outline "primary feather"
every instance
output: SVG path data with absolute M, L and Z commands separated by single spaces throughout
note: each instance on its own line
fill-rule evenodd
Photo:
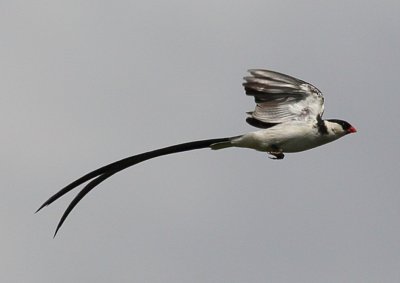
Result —
M 273 71 L 256 69 L 258 70 L 249 70 L 251 76 L 244 77 L 245 82 L 243 84 L 247 95 L 254 96 L 256 104 L 255 110 L 250 113 L 251 117 L 263 123 L 282 123 L 292 121 L 304 121 L 315 120 L 318 115 L 322 116 L 324 108 L 324 100 L 321 92 L 314 86 L 308 83 L 290 76 Z

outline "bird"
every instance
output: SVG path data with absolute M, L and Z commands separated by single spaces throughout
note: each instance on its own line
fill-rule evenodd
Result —
M 356 128 L 346 121 L 337 119 L 321 119 L 324 112 L 324 98 L 321 91 L 311 84 L 294 77 L 274 71 L 262 69 L 250 69 L 244 79 L 243 85 L 246 95 L 254 97 L 256 105 L 254 110 L 247 113 L 246 122 L 258 130 L 235 136 L 193 141 L 170 146 L 134 155 L 106 165 L 88 173 L 69 184 L 53 195 L 42 204 L 36 212 L 49 205 L 78 186 L 87 183 L 69 204 L 59 221 L 54 234 L 54 238 L 70 213 L 85 195 L 101 183 L 115 174 L 127 168 L 144 161 L 161 156 L 194 150 L 208 148 L 215 150 L 233 147 L 254 149 L 254 150 L 267 153 L 271 159 L 280 160 L 284 159 L 286 153 L 302 152 L 320 146 L 338 139 L 348 134 L 357 132 Z

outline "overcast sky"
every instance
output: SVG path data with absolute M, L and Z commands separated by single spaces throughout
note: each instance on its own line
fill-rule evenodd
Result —
M 399 1 L 271 1 L 267 0 L 225 1 L 206 0 L 198 1 L 23 1 L 0 1 L 0 123 L 1 127 L 0 200 L 0 282 L 303 282 L 400 282 L 400 141 L 399 110 L 400 38 Z M 325 95 L 325 117 L 347 120 L 358 129 L 357 133 L 311 151 L 287 155 L 283 161 L 269 160 L 266 154 L 247 149 L 203 150 L 168 156 L 146 162 L 115 175 L 87 196 L 71 214 L 55 239 L 51 237 L 59 218 L 76 191 L 37 214 L 33 214 L 41 203 L 69 182 L 100 166 L 133 154 L 191 140 L 230 136 L 255 130 L 245 123 L 246 112 L 254 108 L 253 99 L 244 95 L 241 83 L 248 68 L 265 68 L 287 73 L 316 85 Z

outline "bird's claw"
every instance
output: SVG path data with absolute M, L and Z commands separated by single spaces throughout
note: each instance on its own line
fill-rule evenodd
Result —
M 268 157 L 271 159 L 276 160 L 280 160 L 284 158 L 284 153 L 282 152 L 269 152 L 270 155 L 273 155 Z

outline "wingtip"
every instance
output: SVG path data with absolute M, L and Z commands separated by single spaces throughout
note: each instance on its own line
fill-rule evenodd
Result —
M 269 70 L 258 68 L 251 68 L 247 70 L 247 72 L 252 73 L 254 73 L 262 71 L 267 71 Z

